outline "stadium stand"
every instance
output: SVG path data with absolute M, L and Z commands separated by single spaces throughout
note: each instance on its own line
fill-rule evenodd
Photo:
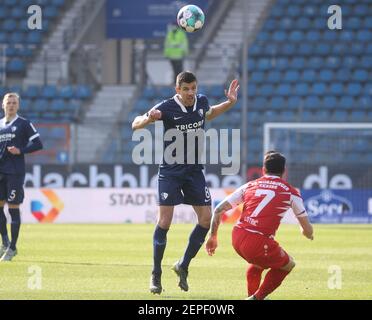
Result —
M 272 8 L 271 12 L 250 48 L 248 58 L 249 84 L 248 91 L 249 154 L 248 158 L 254 163 L 259 163 L 262 156 L 262 123 L 267 122 L 360 122 L 364 123 L 372 121 L 370 109 L 372 105 L 372 87 L 368 80 L 372 79 L 372 21 L 366 14 L 371 11 L 371 4 L 351 0 L 342 4 L 343 19 L 347 22 L 341 32 L 325 28 L 324 21 L 328 5 L 316 0 L 304 5 L 301 1 L 288 5 L 288 0 L 278 0 Z M 134 106 L 129 118 L 123 125 L 121 140 L 124 146 L 130 141 L 130 123 L 135 116 L 148 110 L 155 102 L 172 95 L 168 88 L 145 86 L 141 96 Z M 241 100 L 228 115 L 213 122 L 213 127 L 225 127 L 229 128 L 240 127 Z M 206 86 L 200 85 L 199 92 L 210 96 L 212 104 L 223 99 L 223 86 Z M 121 160 L 126 161 L 129 156 L 125 153 Z M 112 145 L 109 150 L 114 151 L 116 146 Z M 356 160 L 349 157 L 350 161 Z

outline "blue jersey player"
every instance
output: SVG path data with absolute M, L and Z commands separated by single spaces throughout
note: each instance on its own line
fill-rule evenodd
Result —
M 24 194 L 23 186 L 25 177 L 25 165 L 24 154 L 33 152 L 42 149 L 42 144 L 39 137 L 39 134 L 31 123 L 17 114 L 19 107 L 20 97 L 15 93 L 9 93 L 4 96 L 2 106 L 5 116 L 0 121 L 0 231 L 2 239 L 2 245 L 0 248 L 0 261 L 10 261 L 17 253 L 16 246 L 21 222 L 19 205 L 23 202 Z M 4 212 L 4 205 L 8 204 L 8 209 L 11 219 L 11 241 L 9 241 L 7 229 L 7 221 Z
M 190 234 L 189 241 L 183 256 L 172 268 L 179 278 L 179 286 L 184 292 L 189 290 L 187 281 L 188 269 L 191 259 L 195 257 L 203 243 L 209 230 L 211 218 L 211 197 L 202 171 L 203 166 L 194 159 L 193 163 L 170 163 L 164 160 L 159 168 L 158 179 L 158 200 L 159 206 L 158 219 L 153 238 L 153 268 L 150 283 L 150 292 L 157 294 L 162 293 L 161 276 L 162 272 L 161 264 L 167 241 L 167 233 L 170 227 L 173 215 L 174 206 L 182 203 L 192 205 L 198 219 L 198 223 Z M 133 130 L 140 129 L 157 120 L 163 121 L 165 131 L 172 129 L 180 131 L 185 135 L 191 130 L 204 129 L 205 120 L 211 120 L 229 109 L 236 103 L 239 86 L 237 80 L 233 80 L 225 94 L 227 98 L 226 102 L 213 106 L 209 106 L 207 97 L 197 93 L 197 80 L 194 74 L 186 71 L 180 73 L 176 79 L 176 95 L 169 99 L 158 104 L 144 115 L 136 117 L 132 124 Z M 186 155 L 193 150 L 186 150 L 181 157 L 185 160 L 189 159 Z M 174 141 L 164 141 L 164 151 L 168 145 Z

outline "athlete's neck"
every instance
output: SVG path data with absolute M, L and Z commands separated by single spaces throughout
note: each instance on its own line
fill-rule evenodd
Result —
M 13 114 L 15 115 L 5 115 L 5 120 L 6 122 L 10 122 L 14 120 L 17 116 L 17 114 Z

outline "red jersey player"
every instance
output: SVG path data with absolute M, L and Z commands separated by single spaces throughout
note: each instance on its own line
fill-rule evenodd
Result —
M 232 234 L 232 244 L 237 253 L 249 263 L 246 275 L 247 279 L 248 299 L 255 300 L 263 299 L 277 288 L 294 267 L 295 263 L 292 258 L 280 246 L 274 239 L 275 234 L 286 211 L 291 207 L 300 224 L 302 233 L 307 238 L 313 240 L 313 228 L 309 221 L 301 196 L 297 190 L 281 178 L 285 170 L 285 158 L 281 153 L 270 151 L 265 154 L 263 166 L 263 176 L 242 186 L 226 198 L 215 208 L 211 224 L 211 232 L 205 247 L 209 255 L 213 255 L 217 247 L 217 233 L 220 222 L 221 214 L 242 203 L 243 203 L 243 211 L 239 221 L 234 228 Z M 270 269 L 266 275 L 261 285 L 261 276 L 264 269 Z

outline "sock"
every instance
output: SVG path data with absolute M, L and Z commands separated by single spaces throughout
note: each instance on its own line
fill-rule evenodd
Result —
M 153 270 L 152 272 L 159 275 L 162 273 L 161 264 L 163 257 L 166 245 L 167 239 L 167 234 L 168 230 L 164 229 L 161 228 L 157 225 L 154 232 L 153 239 Z
M 189 242 L 184 254 L 180 261 L 180 266 L 186 271 L 188 271 L 188 268 L 191 261 L 196 255 L 201 247 L 205 240 L 205 238 L 209 230 L 209 228 L 204 228 L 197 224 L 191 233 L 189 238 Z
M 19 208 L 15 209 L 9 209 L 9 213 L 11 217 L 11 238 L 10 249 L 15 250 L 16 250 L 16 246 L 20 229 L 21 221 L 20 216 L 20 212 Z
M 7 220 L 4 211 L 4 207 L 0 207 L 0 232 L 2 239 L 2 244 L 6 247 L 10 246 L 9 245 L 9 241 L 7 229 Z
M 263 282 L 259 289 L 258 289 L 254 295 L 258 300 L 262 300 L 268 295 L 273 292 L 276 288 L 278 288 L 284 279 L 290 272 L 279 269 L 269 269 L 271 270 L 267 273 Z
M 247 269 L 246 275 L 247 281 L 247 286 L 248 296 L 252 296 L 258 289 L 260 285 L 261 281 L 261 276 L 264 269 L 260 268 L 258 268 L 254 265 L 250 265 Z

